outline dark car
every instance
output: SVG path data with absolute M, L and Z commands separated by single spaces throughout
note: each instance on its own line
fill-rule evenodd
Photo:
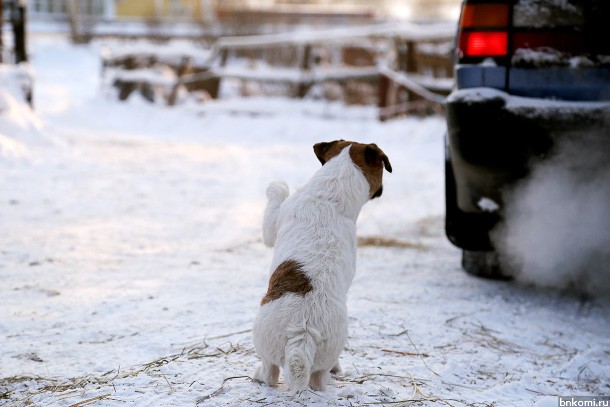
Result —
M 463 250 L 462 265 L 467 272 L 480 276 L 501 278 L 506 276 L 498 262 L 490 232 L 503 218 L 503 192 L 528 175 L 534 162 L 543 160 L 564 135 L 578 131 L 606 132 L 610 138 L 610 0 L 467 0 L 463 3 L 456 41 L 456 88 L 447 99 L 446 176 L 446 234 L 452 243 Z

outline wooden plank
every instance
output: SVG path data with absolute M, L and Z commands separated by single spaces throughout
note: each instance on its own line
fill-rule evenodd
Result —
M 408 73 L 394 71 L 387 67 L 380 67 L 380 73 L 386 76 L 393 81 L 406 88 L 418 95 L 432 102 L 443 105 L 445 97 L 430 91 L 407 74 Z

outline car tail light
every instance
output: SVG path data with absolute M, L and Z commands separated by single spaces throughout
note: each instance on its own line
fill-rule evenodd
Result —
M 509 50 L 509 39 L 508 30 L 510 25 L 511 13 L 511 4 L 506 2 L 482 3 L 476 3 L 464 5 L 460 19 L 458 38 L 457 42 L 458 50 L 458 55 L 461 60 L 468 60 L 474 58 L 478 60 L 488 57 L 507 57 Z
M 460 38 L 460 50 L 462 50 L 464 56 L 471 57 L 491 57 L 506 56 L 508 51 L 508 36 L 507 32 L 498 31 L 480 32 L 476 31 L 472 32 L 463 33 Z
M 572 56 L 606 53 L 610 46 L 608 41 L 603 41 L 597 32 L 608 33 L 608 28 L 599 28 L 606 24 L 602 16 L 598 17 L 599 22 L 592 28 L 583 26 L 583 16 L 587 9 L 590 16 L 598 6 L 588 9 L 576 2 L 570 14 L 550 13 L 544 8 L 547 0 L 531 0 L 523 4 L 514 0 L 466 0 L 463 5 L 459 23 L 458 37 L 456 42 L 458 62 L 469 64 L 480 63 L 490 57 L 499 65 L 509 66 L 517 50 L 528 49 L 561 56 L 557 61 L 563 61 Z M 596 4 L 605 4 L 605 0 L 596 0 Z M 512 61 L 513 65 L 521 63 L 518 59 Z M 545 12 L 532 13 L 539 8 Z
M 465 5 L 461 16 L 460 23 L 461 28 L 500 27 L 507 27 L 509 24 L 509 4 L 484 4 L 469 4 Z

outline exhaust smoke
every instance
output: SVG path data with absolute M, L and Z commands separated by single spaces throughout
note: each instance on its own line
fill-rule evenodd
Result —
M 580 294 L 595 295 L 610 293 L 610 130 L 595 132 L 596 133 L 572 134 L 558 141 L 549 159 L 533 167 L 531 175 L 505 194 L 505 220 L 491 233 L 502 264 L 519 281 L 540 286 L 572 289 Z

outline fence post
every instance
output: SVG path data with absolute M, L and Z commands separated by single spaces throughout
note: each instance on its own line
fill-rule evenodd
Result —
M 70 26 L 70 30 L 71 40 L 75 43 L 82 43 L 81 32 L 81 23 L 82 21 L 80 0 L 67 0 L 68 13 L 68 17 Z
M 15 0 L 12 4 L 12 14 L 11 18 L 13 30 L 15 49 L 15 63 L 18 64 L 22 62 L 27 62 L 26 39 L 26 8 L 25 1 Z
M 378 89 L 378 104 L 379 118 L 378 116 L 379 121 L 386 121 L 386 115 L 384 110 L 388 105 L 388 95 L 390 80 L 385 74 L 379 72 Z
M 4 50 L 3 43 L 3 38 L 2 31 L 4 21 L 3 18 L 3 0 L 0 0 L 0 65 L 3 61 L 3 54 Z
M 311 44 L 305 44 L 303 51 L 300 69 L 302 74 L 309 73 L 311 67 L 310 66 L 311 48 Z M 298 98 L 304 98 L 311 85 L 310 83 L 305 83 L 301 81 L 298 86 Z
M 401 38 L 395 37 L 393 39 L 393 43 L 396 54 L 397 66 L 398 71 L 406 71 L 407 45 L 405 41 Z
M 227 63 L 229 55 L 229 51 L 228 48 L 222 48 L 220 51 L 220 67 L 225 67 Z
M 418 68 L 417 65 L 416 46 L 416 42 L 413 40 L 407 40 L 406 43 L 405 67 L 406 72 L 413 73 L 417 72 Z
M 407 48 L 405 58 L 405 71 L 408 73 L 416 73 L 418 68 L 417 65 L 416 49 L 416 45 L 415 41 L 411 40 L 407 40 L 406 43 Z M 408 89 L 406 91 L 407 100 L 410 101 L 417 99 L 417 95 Z

